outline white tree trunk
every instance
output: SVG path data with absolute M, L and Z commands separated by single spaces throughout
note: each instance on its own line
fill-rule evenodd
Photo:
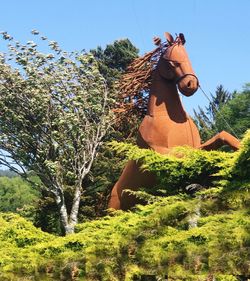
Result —
M 72 206 L 71 210 L 70 215 L 69 215 L 66 207 L 64 194 L 62 188 L 57 188 L 58 191 L 55 196 L 56 202 L 57 205 L 59 210 L 61 223 L 64 231 L 66 235 L 74 233 L 75 227 L 78 221 L 78 217 L 80 201 L 81 197 L 81 189 L 78 185 L 75 190 Z
M 64 231 L 65 233 L 65 235 L 67 235 L 71 233 L 74 233 L 74 229 L 69 223 L 68 214 L 65 202 L 64 194 L 62 190 L 60 189 L 55 196 L 56 203 L 58 207 L 60 216 L 60 220 Z
M 79 208 L 81 196 L 81 189 L 78 185 L 78 187 L 76 187 L 73 200 L 72 205 L 71 211 L 69 219 L 69 223 L 72 227 L 74 230 L 76 223 L 77 225 L 78 219 Z

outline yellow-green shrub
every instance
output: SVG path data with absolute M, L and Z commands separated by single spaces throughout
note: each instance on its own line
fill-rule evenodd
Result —
M 250 276 L 250 257 L 249 174 L 241 169 L 249 166 L 249 133 L 247 133 L 240 151 L 235 153 L 208 152 L 192 150 L 185 148 L 177 149 L 175 153 L 182 154 L 182 158 L 172 156 L 162 156 L 150 151 L 138 150 L 126 145 L 121 146 L 131 158 L 145 163 L 144 168 L 150 169 L 158 174 L 161 179 L 161 185 L 166 184 L 169 190 L 174 179 L 180 182 L 183 178 L 179 168 L 184 174 L 185 184 L 198 178 L 206 171 L 207 175 L 216 173 L 216 181 L 213 187 L 202 190 L 196 198 L 181 194 L 164 197 L 154 197 L 154 203 L 144 206 L 139 206 L 132 212 L 126 212 L 118 211 L 98 220 L 77 225 L 77 233 L 66 237 L 57 237 L 43 232 L 36 228 L 19 216 L 11 214 L 0 214 L 0 279 L 9 280 L 16 280 L 12 277 L 6 277 L 6 273 L 14 273 L 18 277 L 25 275 L 34 276 L 41 280 L 40 272 L 53 274 L 52 280 L 66 279 L 85 280 L 139 280 L 144 275 L 154 275 L 162 279 L 168 276 L 169 280 L 188 280 L 192 281 L 205 280 L 213 277 L 221 281 L 235 281 L 237 275 Z M 196 215 L 196 228 L 190 223 L 190 219 Z M 167 175 L 171 177 L 171 181 L 167 179 Z M 190 170 L 187 164 L 192 164 Z

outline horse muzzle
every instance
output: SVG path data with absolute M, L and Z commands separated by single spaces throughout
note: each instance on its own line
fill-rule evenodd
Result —
M 176 82 L 178 86 L 178 88 L 181 93 L 186 96 L 192 96 L 197 90 L 199 86 L 199 82 L 197 77 L 193 74 L 186 74 L 184 75 L 178 79 L 177 80 Z

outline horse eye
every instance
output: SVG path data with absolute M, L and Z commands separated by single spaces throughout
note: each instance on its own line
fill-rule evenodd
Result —
M 171 66 L 174 67 L 175 67 L 175 65 L 173 61 L 168 61 Z
M 180 65 L 180 63 L 176 61 L 169 61 L 171 60 L 168 61 L 169 63 L 172 67 L 179 67 Z
M 179 67 L 180 65 L 180 63 L 176 61 L 173 62 L 173 63 L 175 67 Z

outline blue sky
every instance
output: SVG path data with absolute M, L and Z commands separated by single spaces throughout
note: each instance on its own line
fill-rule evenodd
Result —
M 204 90 L 208 93 L 213 92 L 220 83 L 230 91 L 241 90 L 245 83 L 250 82 L 250 0 L 161 0 L 156 1 L 150 0 L 68 0 L 22 0 L 2 0 L 1 7 L 0 29 L 9 33 L 18 40 L 24 42 L 33 38 L 29 31 L 35 28 L 52 40 L 56 40 L 67 51 L 95 48 L 99 45 L 103 47 L 117 39 L 129 38 L 142 54 L 153 49 L 152 39 L 155 35 L 163 37 L 165 30 L 174 34 L 180 32 L 184 33 L 187 41 L 186 47 L 194 69 Z M 193 108 L 204 107 L 208 102 L 200 90 L 192 97 L 182 99 L 187 110 L 191 115 Z M 0 52 L 4 47 L 0 45 Z

